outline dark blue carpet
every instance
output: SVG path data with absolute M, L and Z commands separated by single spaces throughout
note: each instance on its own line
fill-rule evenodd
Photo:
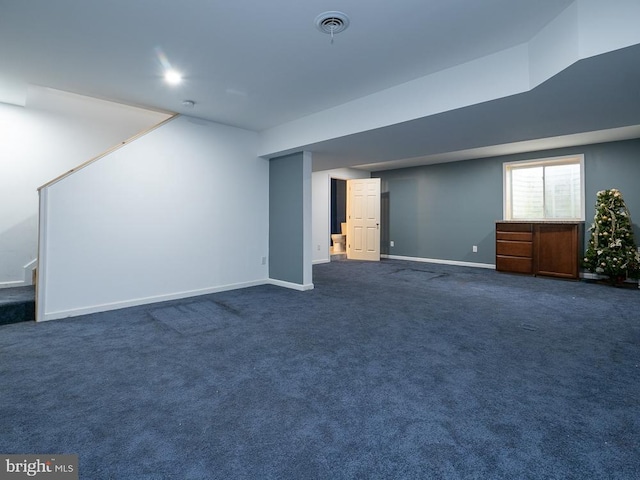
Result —
M 168 327 L 173 329 L 178 332 L 186 335 L 203 333 L 218 329 L 222 329 L 232 325 L 237 322 L 241 321 L 240 312 L 236 312 L 233 308 L 226 304 L 210 300 L 196 301 L 188 303 L 163 307 L 150 310 L 151 317 L 161 322 Z
M 26 286 L 24 287 L 19 287 L 0 289 L 0 325 L 4 325 L 8 324 L 35 320 L 35 286 Z
M 301 292 L 265 286 L 39 324 L 28 323 L 0 326 L 0 453 L 78 453 L 81 479 L 104 479 L 620 479 L 638 478 L 640 463 L 640 290 L 587 283 L 509 275 L 487 270 L 387 260 L 379 263 L 335 262 L 314 267 L 315 291 Z

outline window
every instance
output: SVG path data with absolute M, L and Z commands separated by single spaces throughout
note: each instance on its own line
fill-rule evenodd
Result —
M 503 172 L 504 184 L 504 220 L 575 220 L 584 221 L 585 214 L 584 195 L 584 155 L 579 155 L 568 157 L 562 157 L 505 163 Z

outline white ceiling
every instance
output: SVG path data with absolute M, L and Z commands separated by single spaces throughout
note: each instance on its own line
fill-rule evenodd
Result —
M 258 132 L 527 41 L 572 3 L 572 0 L 0 0 L 0 101 L 15 101 L 32 84 L 150 108 L 179 112 Z M 639 68 L 631 68 L 623 79 L 599 69 L 598 59 L 530 93 L 314 145 L 314 169 L 378 163 L 377 168 L 443 161 L 437 155 L 509 143 L 640 124 L 637 91 Z M 566 131 L 564 120 L 549 126 L 549 109 L 557 108 L 567 121 L 579 114 L 590 116 L 590 102 L 581 103 L 578 94 L 599 96 L 592 84 L 584 81 L 570 98 L 554 98 L 588 69 L 603 85 L 617 89 L 610 97 L 628 110 L 623 121 L 590 121 Z M 314 28 L 314 17 L 327 10 L 343 10 L 351 19 L 351 26 L 334 40 Z M 174 88 L 162 82 L 162 55 L 185 76 L 185 82 Z M 609 114 L 608 106 L 596 98 L 594 115 Z M 640 59 L 637 48 L 615 62 Z M 181 105 L 186 98 L 197 102 L 192 110 Z M 534 114 L 527 120 L 521 113 L 534 106 Z M 456 123 L 455 139 L 447 127 Z M 607 62 L 607 68 L 619 68 L 619 63 Z M 433 135 L 423 136 L 425 125 Z

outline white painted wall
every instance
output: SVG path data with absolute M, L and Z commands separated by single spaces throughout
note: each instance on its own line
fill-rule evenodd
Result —
M 179 117 L 42 191 L 47 211 L 44 236 L 41 240 L 38 320 L 47 320 L 264 283 L 268 276 L 268 265 L 262 265 L 262 257 L 268 257 L 268 208 L 269 174 L 268 161 L 257 157 L 257 133 L 188 117 Z
M 37 257 L 38 187 L 125 140 L 167 118 L 165 114 L 39 87 L 31 87 L 26 107 L 0 103 L 0 288 L 31 284 L 30 268 L 24 269 Z
M 370 172 L 353 169 L 344 168 L 313 172 L 312 175 L 312 230 L 313 264 L 330 262 L 330 247 L 331 243 L 330 234 L 331 212 L 331 201 L 330 197 L 331 187 L 331 179 L 333 178 L 345 180 L 363 178 L 370 178 Z

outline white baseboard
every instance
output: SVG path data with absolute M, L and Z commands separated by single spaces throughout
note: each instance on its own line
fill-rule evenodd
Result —
M 490 269 L 495 269 L 495 264 L 490 264 L 458 261 L 452 260 L 438 259 L 434 259 L 418 257 L 413 257 L 393 255 L 381 255 L 381 257 L 390 259 L 403 260 L 427 263 L 432 263 L 449 265 L 462 266 Z
M 319 264 L 330 263 L 330 259 L 318 259 L 320 260 L 315 260 L 311 263 L 314 265 Z
M 266 283 L 277 286 L 291 289 L 301 291 L 306 291 L 314 289 L 314 283 L 308 284 L 298 284 L 275 279 L 269 279 Z
M 384 258 L 412 261 L 428 263 L 432 263 L 480 268 L 493 269 L 495 270 L 495 264 L 489 264 L 448 260 L 414 257 L 391 255 L 380 255 Z M 608 277 L 589 272 L 581 272 L 580 277 L 584 279 L 595 280 L 606 280 Z M 625 283 L 637 283 L 640 290 L 640 281 L 632 279 L 627 279 Z
M 580 276 L 585 279 L 594 280 L 598 280 L 608 278 L 595 273 L 587 272 L 581 272 Z
M 26 281 L 10 281 L 6 282 L 0 282 L 0 289 L 20 287 L 29 285 L 31 285 L 24 282 Z
M 53 312 L 44 312 L 44 318 L 38 318 L 37 321 L 46 321 L 78 316 L 149 304 L 198 296 L 232 290 L 262 285 L 270 283 L 268 280 L 257 280 L 255 281 L 245 282 L 182 292 L 128 300 L 117 302 L 77 308 Z

